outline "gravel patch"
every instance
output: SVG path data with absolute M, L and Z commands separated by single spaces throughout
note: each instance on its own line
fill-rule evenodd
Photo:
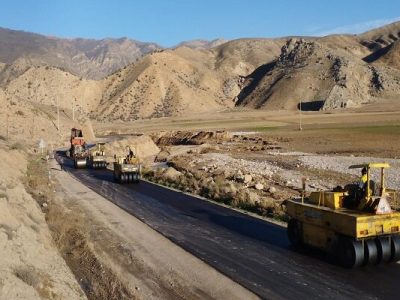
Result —
M 386 171 L 386 185 L 388 188 L 397 189 L 400 187 L 400 160 L 396 159 L 386 159 L 370 157 L 354 157 L 336 156 L 314 155 L 308 155 L 304 156 L 301 156 L 298 158 L 305 167 L 324 170 L 330 170 L 342 173 L 356 175 L 360 175 L 360 169 L 349 169 L 349 166 L 355 164 L 360 164 L 376 162 L 386 162 L 390 164 L 391 168 Z M 376 181 L 380 180 L 379 170 L 374 170 L 372 174 L 372 179 Z

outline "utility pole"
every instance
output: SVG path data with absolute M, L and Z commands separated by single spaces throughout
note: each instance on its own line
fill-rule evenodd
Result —
M 302 131 L 302 101 L 300 98 L 299 109 L 299 130 Z
M 59 109 L 59 105 L 58 96 L 56 96 L 57 112 L 57 128 L 59 137 L 60 139 L 60 118 Z
M 34 138 L 34 134 L 35 120 L 35 114 L 34 116 L 35 112 L 33 111 L 32 110 L 33 115 L 32 116 L 32 130 L 31 134 L 32 138 Z
M 73 98 L 72 103 L 72 119 L 74 122 L 75 118 L 75 98 Z
M 9 138 L 9 114 L 7 110 L 6 119 L 6 137 L 8 141 Z

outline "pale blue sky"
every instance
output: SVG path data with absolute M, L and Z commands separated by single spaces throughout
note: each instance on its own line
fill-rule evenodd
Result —
M 289 0 L 200 0 L 154 0 L 150 1 L 126 0 L 1 0 L 0 27 L 22 30 L 68 38 L 79 37 L 98 39 L 108 37 L 127 37 L 142 41 L 156 42 L 163 46 L 172 46 L 184 40 L 225 38 L 232 39 L 243 37 L 273 37 L 293 35 L 320 35 L 332 33 L 358 33 L 388 23 L 400 20 L 400 1 L 396 0 L 305 0 L 301 1 Z

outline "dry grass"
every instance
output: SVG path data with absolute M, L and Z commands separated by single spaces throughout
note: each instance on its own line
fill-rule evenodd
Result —
M 89 227 L 85 222 L 86 217 L 77 211 L 67 210 L 54 199 L 53 187 L 49 185 L 48 176 L 48 167 L 46 161 L 39 156 L 35 156 L 29 163 L 27 173 L 27 180 L 28 190 L 41 207 L 46 214 L 46 219 L 57 247 L 85 293 L 88 299 L 134 299 L 133 295 L 121 282 L 109 267 L 100 262 L 94 250 L 90 244 L 90 236 Z M 36 288 L 42 297 L 51 299 L 54 298 L 48 289 L 49 283 L 30 269 L 18 268 L 16 273 L 19 278 L 28 284 Z M 43 208 L 42 203 L 48 203 L 47 208 Z M 42 278 L 39 285 L 38 278 Z
M 17 266 L 14 270 L 14 275 L 22 281 L 28 285 L 33 287 L 37 291 L 39 295 L 42 299 L 54 299 L 57 295 L 52 291 L 53 285 L 50 278 L 47 274 L 43 274 L 37 271 L 33 266 L 26 265 Z

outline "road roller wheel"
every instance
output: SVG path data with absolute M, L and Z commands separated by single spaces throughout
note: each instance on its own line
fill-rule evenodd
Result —
M 349 268 L 354 268 L 358 267 L 362 265 L 364 261 L 364 248 L 362 242 L 358 241 L 355 241 L 350 238 L 343 237 L 339 240 L 338 251 L 338 255 L 339 263 L 343 266 Z
M 375 240 L 376 242 L 378 252 L 377 263 L 383 262 L 381 263 L 387 262 L 390 260 L 391 256 L 391 248 L 390 241 L 388 237 L 380 237 L 382 238 L 378 238 Z
M 302 243 L 302 239 L 301 228 L 300 229 L 301 224 L 299 221 L 293 218 L 291 220 L 290 218 L 287 228 L 287 235 L 291 245 L 296 247 L 300 245 Z
M 391 239 L 391 255 L 390 260 L 391 262 L 395 262 L 399 260 L 400 260 L 400 236 L 392 236 Z
M 375 241 L 373 240 L 365 240 L 364 243 L 364 265 L 371 264 L 375 264 L 377 263 L 378 253 L 377 247 Z

